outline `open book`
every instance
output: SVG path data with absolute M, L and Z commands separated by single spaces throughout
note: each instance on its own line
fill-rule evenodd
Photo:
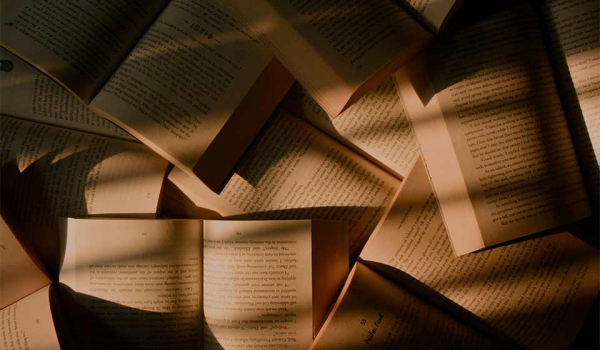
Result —
M 42 262 L 37 259 L 27 241 L 20 240 L 16 232 L 19 232 L 19 226 L 3 205 L 0 209 L 0 343 L 3 349 L 41 349 L 56 350 L 68 348 L 68 343 L 59 343 L 59 334 L 63 334 L 64 328 L 55 328 L 56 307 L 59 303 L 57 298 L 56 289 L 52 287 L 50 278 Z
M 364 96 L 334 119 L 331 119 L 306 90 L 296 83 L 284 98 L 281 104 L 287 110 L 307 121 L 314 126 L 402 180 L 407 174 L 419 154 L 419 147 L 393 80 L 389 78 Z
M 434 314 L 438 311 L 429 311 L 434 305 L 476 331 L 509 346 L 524 349 L 566 349 L 576 336 L 598 294 L 599 282 L 599 268 L 598 251 L 565 231 L 534 238 L 504 246 L 458 257 L 453 254 L 423 162 L 419 159 L 404 181 L 392 204 L 360 254 L 358 261 L 379 273 L 360 271 L 369 269 L 359 266 L 349 280 L 316 342 L 315 349 L 333 349 L 331 343 L 358 344 L 356 348 L 369 348 L 367 344 L 424 344 L 428 337 L 416 337 L 421 331 L 418 327 L 435 327 L 437 319 L 429 320 L 423 315 Z M 363 284 L 361 275 L 370 275 L 369 279 L 380 281 L 369 283 L 386 287 L 369 287 L 368 298 L 356 297 L 355 284 Z M 427 302 L 403 304 L 408 292 L 417 295 Z M 417 315 L 412 325 L 403 324 L 406 310 Z M 372 327 L 377 320 L 377 311 L 385 314 L 379 326 Z M 462 326 L 450 326 L 449 333 L 457 332 Z M 367 335 L 376 327 L 382 327 L 371 337 Z M 372 338 L 366 345 L 364 339 Z M 367 324 L 360 324 L 363 318 Z
M 402 347 L 417 348 L 489 348 L 488 339 L 493 339 L 495 343 L 523 349 L 567 349 L 581 326 L 598 294 L 599 278 L 598 252 L 566 231 L 476 253 L 457 257 L 453 254 L 423 163 L 420 159 L 403 183 L 388 211 L 365 246 L 334 307 L 313 345 L 313 349 L 362 348 L 394 349 Z
M 170 173 L 165 190 L 163 205 L 165 215 L 188 217 L 217 217 L 265 219 L 331 219 L 348 221 L 350 226 L 349 236 L 351 255 L 357 255 L 382 216 L 400 185 L 400 180 L 344 145 L 316 129 L 306 122 L 282 109 L 272 116 L 261 133 L 235 168 L 232 176 L 219 195 L 214 193 L 199 181 L 176 168 Z
M 46 266 L 54 265 L 58 260 L 58 216 L 120 216 L 155 217 L 160 205 L 164 179 L 169 168 L 169 163 L 143 145 L 135 142 L 34 122 L 28 120 L 0 115 L 1 136 L 0 141 L 1 194 L 2 205 L 10 207 L 23 229 L 23 238 L 29 242 Z M 118 136 L 126 135 L 110 128 L 101 128 L 108 133 L 117 132 Z
M 49 77 L 6 49 L 0 47 L 0 59 L 2 63 L 0 70 L 0 91 L 0 112 L 4 115 L 76 130 L 133 141 L 138 140 L 107 120 L 94 113 L 87 106 Z
M 206 349 L 255 349 L 269 344 L 278 348 L 302 349 L 308 347 L 337 294 L 348 271 L 347 224 L 334 221 L 233 221 L 98 219 L 68 219 L 65 223 L 65 251 L 59 277 L 65 310 L 76 344 L 83 348 L 130 348 L 175 349 L 195 347 Z
M 450 350 L 461 349 L 503 349 L 497 342 L 461 322 L 387 279 L 358 261 L 351 271 L 341 293 L 323 327 L 310 348 L 312 350 L 357 349 L 374 349 L 385 350 L 408 349 L 446 349 Z
M 244 22 L 263 42 L 331 117 L 335 117 L 392 74 L 401 66 L 426 46 L 434 37 L 430 32 L 438 33 L 455 6 L 457 1 L 421 1 L 411 0 L 407 1 L 381 0 L 335 1 L 326 0 L 310 1 L 226 0 Z
M 571 2 L 547 1 L 541 12 L 548 26 L 543 26 L 531 7 L 524 5 L 504 11 L 480 23 L 457 31 L 440 40 L 419 59 L 396 74 L 397 83 L 425 161 L 455 253 L 460 255 L 587 217 L 592 213 L 592 206 L 598 209 L 598 130 L 599 102 L 597 90 L 599 85 L 598 2 L 590 0 L 571 7 Z M 542 34 L 544 28 L 551 28 L 545 33 L 553 40 L 550 46 L 545 44 Z M 552 52 L 556 59 L 549 59 L 547 52 Z
M 3 2 L 1 9 L 3 20 L 0 40 L 2 45 L 56 80 L 99 114 L 121 127 L 177 166 L 198 177 L 214 190 L 218 190 L 233 166 L 294 80 L 285 70 L 256 40 L 238 28 L 236 22 L 225 10 L 219 1 L 182 0 L 141 2 L 97 3 L 48 2 L 36 0 Z
M 58 288 L 53 285 L 31 251 L 23 248 L 12 225 L 6 224 L 4 211 L 0 223 L 0 241 L 2 249 L 0 269 L 0 344 L 7 345 L 7 349 L 32 348 L 56 349 L 63 348 L 91 349 L 124 348 L 180 349 L 185 348 L 224 349 L 252 349 L 265 344 L 277 344 L 277 348 L 307 348 L 324 319 L 348 272 L 347 226 L 344 222 L 326 221 L 226 221 L 103 219 L 69 219 L 64 221 L 64 247 L 62 264 L 50 267 L 60 271 Z

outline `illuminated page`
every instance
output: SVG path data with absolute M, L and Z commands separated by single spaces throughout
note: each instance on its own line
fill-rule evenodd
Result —
M 0 345 L 2 349 L 11 350 L 32 349 L 61 350 L 57 336 L 51 311 L 50 298 L 50 284 L 25 298 L 0 310 Z
M 313 337 L 312 309 L 313 303 L 311 221 L 204 221 L 204 258 L 203 273 L 205 327 L 204 332 L 204 349 L 253 349 L 271 347 L 279 349 L 307 349 Z
M 135 140 L 133 137 L 107 120 L 99 116 L 90 110 L 81 102 L 60 85 L 47 76 L 4 48 L 0 48 L 0 54 L 2 61 L 2 69 L 0 85 L 2 92 L 0 96 L 0 112 L 5 115 L 16 117 L 42 123 L 129 140 Z
M 529 7 L 521 6 L 504 12 L 474 26 L 457 32 L 435 45 L 425 56 L 425 60 L 403 70 L 397 76 L 401 93 L 433 184 L 455 253 L 459 255 L 567 223 L 590 216 L 590 205 L 574 148 L 534 12 Z M 428 92 L 423 86 L 428 80 L 431 84 Z
M 271 118 L 260 135 L 235 168 L 232 176 L 218 196 L 200 182 L 176 168 L 169 174 L 169 180 L 194 202 L 199 207 L 212 210 L 224 217 L 263 219 L 323 219 L 348 221 L 350 226 L 350 253 L 356 255 L 367 240 L 400 183 L 398 179 L 312 127 L 307 123 L 284 112 L 280 112 Z
M 335 117 L 370 90 L 381 83 L 405 62 L 423 48 L 433 37 L 411 17 L 393 0 L 382 0 L 366 1 L 322 0 L 309 2 L 295 1 L 265 1 L 228 0 L 237 13 L 271 50 L 281 62 L 331 117 Z
M 135 2 L 97 2 L 93 1 L 65 2 L 49 2 L 41 0 L 27 0 L 25 1 L 3 1 L 0 9 L 2 20 L 0 40 L 1 44 L 56 80 L 86 103 L 90 101 L 129 52 L 140 37 L 164 7 L 167 1 Z
M 599 282 L 598 251 L 566 232 L 520 242 L 458 257 L 453 254 L 423 162 L 418 161 L 405 181 L 390 210 L 372 236 L 359 257 L 369 265 L 388 266 L 394 268 L 388 271 L 401 282 L 410 283 L 406 277 L 413 278 L 471 313 L 518 348 L 529 349 L 566 349 L 576 336 L 588 313 L 597 295 Z
M 282 102 L 286 109 L 303 118 L 319 129 L 387 170 L 401 179 L 406 176 L 410 167 L 419 154 L 419 148 L 392 78 L 390 78 L 372 90 L 343 112 L 339 116 L 332 120 L 322 108 L 311 98 L 309 93 L 298 84 L 293 87 Z
M 544 17 L 551 43 L 550 47 L 554 65 L 557 70 L 557 80 L 575 144 L 578 152 L 581 167 L 587 179 L 587 183 L 592 195 L 591 201 L 597 211 L 600 204 L 599 194 L 600 178 L 600 74 L 600 25 L 598 19 L 600 11 L 600 4 L 596 0 L 574 1 L 567 1 L 547 0 L 544 6 Z
M 56 268 L 58 251 L 56 230 L 58 216 L 119 215 L 154 217 L 158 210 L 163 181 L 169 164 L 141 144 L 71 130 L 9 117 L 0 116 L 1 132 L 0 144 L 2 152 L 2 204 L 9 206 L 24 230 L 23 237 L 33 245 L 48 269 Z
M 311 346 L 310 350 L 357 349 L 379 349 L 384 350 L 407 349 L 499 349 L 487 338 L 414 295 L 394 284 L 359 262 L 357 262 L 350 274 L 338 300 L 334 306 L 326 322 Z
M 267 104 L 272 108 L 265 111 L 241 110 L 235 115 L 236 109 L 266 69 L 270 67 L 271 56 L 261 44 L 239 28 L 236 22 L 225 10 L 220 1 L 184 0 L 173 0 L 166 8 L 92 102 L 90 107 L 126 130 L 169 161 L 193 176 L 197 176 L 215 191 L 220 187 L 233 166 L 293 82 L 283 68 L 279 69 L 281 76 L 271 77 L 270 88 L 260 92 L 253 104 Z M 210 147 L 221 139 L 218 161 L 210 161 L 203 159 Z M 229 158 L 228 154 L 232 152 L 238 156 Z M 247 138 L 235 134 L 249 134 Z M 227 123 L 236 123 L 228 128 Z
M 51 283 L 50 279 L 46 275 L 40 262 L 33 259 L 19 241 L 12 222 L 8 222 L 5 218 L 4 208 L 2 208 L 2 215 L 0 218 L 0 310 Z
M 202 343 L 202 289 L 201 285 L 202 261 L 202 222 L 198 220 L 145 220 L 123 219 L 67 219 L 64 261 L 59 278 L 66 296 L 65 309 L 73 323 L 73 333 L 80 347 L 87 349 L 129 348 L 142 349 L 166 349 L 199 348 Z

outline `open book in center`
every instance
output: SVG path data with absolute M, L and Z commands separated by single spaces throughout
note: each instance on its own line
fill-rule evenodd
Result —
M 235 163 L 261 127 L 294 80 L 285 70 L 256 40 L 238 28 L 235 19 L 229 16 L 219 1 L 184 0 L 140 2 L 94 3 L 49 2 L 33 0 L 21 2 L 3 2 L 1 9 L 3 18 L 1 44 L 56 80 L 96 112 L 124 129 L 175 165 L 206 183 L 213 191 L 217 191 Z
M 70 321 L 76 343 L 86 348 L 133 348 L 174 349 L 196 347 L 207 349 L 254 349 L 264 346 L 300 349 L 308 347 L 338 291 L 348 270 L 347 224 L 337 221 L 230 221 L 174 220 L 84 219 L 67 219 L 65 223 L 65 254 L 59 277 L 67 317 Z

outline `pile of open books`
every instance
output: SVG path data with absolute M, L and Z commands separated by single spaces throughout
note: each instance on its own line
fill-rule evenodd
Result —
M 0 187 L 0 349 L 535 349 L 565 349 L 582 344 L 581 326 L 590 327 L 598 348 L 597 319 L 599 276 L 598 234 L 600 138 L 600 2 L 596 0 L 544 0 L 533 2 L 426 0 L 180 0 L 134 1 L 9 0 L 1 2 Z

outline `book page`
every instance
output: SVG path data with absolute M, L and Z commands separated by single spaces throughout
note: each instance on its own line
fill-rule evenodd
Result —
M 257 1 L 229 0 L 241 18 L 245 19 L 248 25 L 274 53 L 281 62 L 313 97 L 330 116 L 335 117 L 370 90 L 381 83 L 405 62 L 425 46 L 433 37 L 392 0 L 356 0 L 350 1 L 340 0 L 300 1 L 296 0 L 276 1 Z
M 63 1 L 24 0 L 26 1 L 3 1 L 1 6 L 2 22 L 0 40 L 1 44 L 56 80 L 86 103 L 90 101 L 125 57 L 140 37 L 166 4 L 166 0 L 146 2 L 136 1 L 118 2 L 106 1 L 100 2 L 89 0 L 75 2 Z
M 282 102 L 285 108 L 306 120 L 316 127 L 384 168 L 401 179 L 406 176 L 410 167 L 419 153 L 419 149 L 392 78 L 390 78 L 367 94 L 333 120 L 327 114 L 298 83 L 293 87 Z
M 262 219 L 325 219 L 350 221 L 350 254 L 357 255 L 371 233 L 400 184 L 399 180 L 317 130 L 301 120 L 282 111 L 272 117 L 255 143 L 240 161 L 231 178 L 218 196 L 200 183 L 176 168 L 169 174 L 169 179 L 198 206 L 213 210 L 226 217 Z
M 202 281 L 202 222 L 198 220 L 74 219 L 69 219 L 66 223 L 66 241 L 63 266 L 60 273 L 61 291 L 66 297 L 65 308 L 72 323 L 74 337 L 80 347 L 88 349 L 131 348 L 140 349 L 166 349 L 199 348 L 202 342 Z
M 204 349 L 252 349 L 272 347 L 278 349 L 307 349 L 313 337 L 313 303 L 312 264 L 311 221 L 215 221 L 204 221 L 204 258 L 203 271 L 205 329 L 204 334 Z
M 9 206 L 24 229 L 24 238 L 32 244 L 49 270 L 57 269 L 57 220 L 58 216 L 121 215 L 154 217 L 157 213 L 163 180 L 169 164 L 140 144 L 32 122 L 14 118 L 1 116 L 1 134 L 2 197 L 3 205 Z
M 57 83 L 47 76 L 4 48 L 0 48 L 0 54 L 2 65 L 0 69 L 0 88 L 3 92 L 0 96 L 0 112 L 5 115 L 16 117 L 42 123 L 129 140 L 136 139 L 115 125 L 91 111 L 85 105 Z
M 501 13 L 481 23 L 457 32 L 435 45 L 425 56 L 426 73 L 407 68 L 398 79 L 405 103 L 433 183 L 455 252 L 459 255 L 590 216 L 589 203 L 579 166 L 535 15 L 529 7 L 520 6 Z M 434 96 L 430 98 L 417 94 L 408 84 L 419 84 L 426 76 L 431 82 Z M 467 219 L 457 219 L 451 207 L 467 202 L 473 209 L 461 209 L 461 213 L 469 213 Z
M 490 340 L 419 298 L 394 284 L 359 262 L 354 267 L 338 300 L 334 306 L 325 324 L 312 345 L 310 350 L 349 349 L 379 349 L 383 350 L 404 349 L 493 349 L 498 348 Z
M 50 300 L 50 284 L 25 298 L 0 310 L 0 345 L 4 350 L 38 349 L 59 350 L 61 349 L 57 336 L 51 311 Z
M 0 218 L 0 310 L 51 283 L 50 279 L 45 275 L 45 270 L 38 259 L 32 258 L 17 237 L 18 233 L 15 229 L 19 227 L 13 221 L 9 219 L 5 212 L 5 208 L 3 206 Z
M 600 25 L 598 20 L 600 5 L 596 0 L 547 0 L 544 6 L 545 23 L 551 42 L 550 51 L 557 74 L 557 81 L 575 144 L 577 148 L 581 166 L 587 181 L 588 187 L 592 194 L 591 201 L 597 211 L 600 204 L 600 181 L 599 177 L 600 171 L 600 45 L 598 38 L 600 34 Z
M 458 257 L 454 255 L 423 163 L 418 161 L 401 188 L 392 207 L 372 236 L 359 257 L 369 265 L 373 265 L 377 268 L 389 266 L 394 269 L 386 269 L 401 282 L 413 278 L 475 315 L 492 329 L 511 341 L 515 347 L 527 349 L 566 349 L 576 336 L 597 295 L 599 282 L 598 252 L 594 249 L 566 232 L 545 236 Z
M 271 56 L 256 40 L 238 28 L 237 22 L 227 13 L 219 1 L 185 0 L 173 0 L 167 7 L 93 101 L 91 107 L 135 136 L 155 151 L 193 176 L 195 167 L 210 145 L 217 137 L 239 104 L 268 65 Z M 258 131 L 271 111 L 264 116 L 245 115 L 244 119 L 256 119 L 254 127 L 246 127 L 248 131 Z M 231 138 L 221 154 L 236 149 L 236 140 Z M 217 163 L 201 165 L 218 168 Z M 231 167 L 225 173 L 230 173 Z
M 428 28 L 432 29 L 434 33 L 438 33 L 442 27 L 446 24 L 448 18 L 453 9 L 460 0 L 396 0 L 400 3 L 404 4 L 406 9 L 413 11 L 419 20 L 423 22 Z

